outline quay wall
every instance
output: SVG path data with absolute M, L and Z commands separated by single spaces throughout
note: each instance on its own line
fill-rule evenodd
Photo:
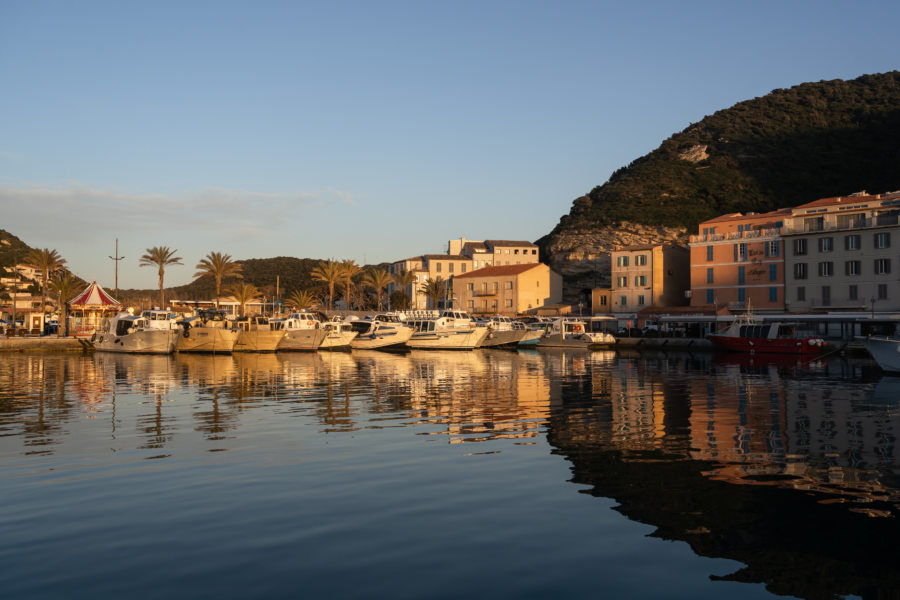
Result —
M 80 341 L 73 337 L 64 337 L 47 336 L 43 337 L 0 337 L 0 352 L 35 351 L 80 351 L 85 349 Z

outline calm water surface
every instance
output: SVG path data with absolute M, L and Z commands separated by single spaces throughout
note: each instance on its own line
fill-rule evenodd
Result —
M 467 353 L 340 353 L 170 357 L 63 354 L 8 354 L 0 356 L 0 584 L 4 598 L 190 598 L 211 597 L 448 598 L 765 598 L 783 595 L 805 598 L 896 598 L 900 587 L 900 487 L 896 441 L 900 423 L 900 379 L 882 376 L 868 361 L 794 362 L 681 354 L 626 356 L 607 353 L 478 351 Z

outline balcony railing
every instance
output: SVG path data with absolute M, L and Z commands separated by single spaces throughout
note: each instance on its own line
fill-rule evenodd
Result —
M 710 242 L 719 241 L 742 240 L 768 238 L 773 238 L 778 236 L 781 230 L 778 228 L 769 228 L 767 229 L 760 229 L 748 230 L 740 232 L 733 232 L 721 234 L 694 235 L 690 236 L 690 243 Z
M 811 223 L 798 223 L 794 224 L 786 223 L 783 229 L 785 235 L 809 233 L 815 233 L 829 231 L 848 230 L 865 229 L 875 227 L 894 225 L 900 224 L 900 214 L 896 213 L 889 213 L 865 218 L 850 220 L 817 222 Z

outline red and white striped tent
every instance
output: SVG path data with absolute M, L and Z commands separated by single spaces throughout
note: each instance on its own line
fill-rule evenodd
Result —
M 93 281 L 86 289 L 77 296 L 67 302 L 70 313 L 69 334 L 81 337 L 88 337 L 98 330 L 105 318 L 117 314 L 122 308 L 121 304 L 104 290 L 100 285 Z

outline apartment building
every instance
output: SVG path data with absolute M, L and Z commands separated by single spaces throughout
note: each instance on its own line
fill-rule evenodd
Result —
M 611 288 L 609 294 L 609 313 L 630 313 L 638 311 L 649 306 L 679 306 L 687 303 L 686 292 L 689 288 L 690 276 L 690 255 L 688 250 L 681 246 L 666 244 L 652 244 L 631 246 L 611 251 Z M 597 294 L 597 301 L 602 302 L 604 294 Z M 597 311 L 598 306 L 591 307 Z
M 786 303 L 788 310 L 796 312 L 829 311 L 900 311 L 900 192 L 872 195 L 861 192 L 848 196 L 822 199 L 792 208 L 781 232 L 785 243 Z
M 436 280 L 439 276 L 442 280 L 450 282 L 448 286 L 452 286 L 452 279 L 456 276 L 473 270 L 473 260 L 469 257 L 463 255 L 437 254 L 428 254 L 397 261 L 391 264 L 390 271 L 393 276 L 405 271 L 412 271 L 415 275 L 415 282 L 409 285 L 404 289 L 411 301 L 410 307 L 416 310 L 429 309 L 427 297 L 418 290 L 429 279 Z M 388 288 L 389 294 L 401 288 L 395 283 L 391 283 Z
M 751 306 L 753 310 L 779 312 L 785 309 L 785 282 L 784 245 L 781 234 L 784 222 L 791 217 L 791 209 L 781 209 L 767 213 L 728 214 L 701 223 L 697 234 L 690 237 L 690 306 L 725 306 L 733 310 L 744 310 Z
M 562 302 L 562 277 L 553 271 L 546 265 L 539 263 L 485 267 L 454 277 L 452 292 L 454 301 L 453 306 L 467 311 L 473 314 L 500 314 L 515 315 L 547 305 Z
M 472 258 L 475 269 L 487 266 L 495 266 L 521 264 L 534 264 L 539 262 L 538 248 L 535 244 L 525 241 L 495 240 L 473 241 L 463 237 L 457 240 L 449 240 L 448 245 L 448 254 L 452 255 L 459 254 Z

